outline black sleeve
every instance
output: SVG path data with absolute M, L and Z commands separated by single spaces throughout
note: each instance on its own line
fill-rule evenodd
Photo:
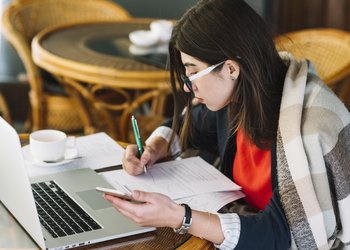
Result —
M 291 240 L 290 230 L 281 205 L 277 188 L 274 189 L 273 195 L 268 206 L 262 211 L 255 215 L 247 216 L 240 216 L 241 224 L 241 231 L 239 240 L 235 250 L 244 250 L 248 249 L 252 250 L 257 249 L 281 250 L 290 248 Z

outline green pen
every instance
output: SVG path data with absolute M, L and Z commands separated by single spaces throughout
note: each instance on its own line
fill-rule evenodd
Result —
M 139 129 L 138 127 L 136 118 L 132 114 L 131 120 L 134 134 L 137 146 L 139 158 L 143 153 L 143 148 L 141 139 Z M 145 165 L 144 168 L 144 172 L 147 173 L 147 169 Z

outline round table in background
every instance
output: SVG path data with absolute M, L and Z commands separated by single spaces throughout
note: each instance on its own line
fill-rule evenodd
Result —
M 126 134 L 129 127 L 129 115 L 137 108 L 143 105 L 143 110 L 147 110 L 149 117 L 164 119 L 167 108 L 165 104 L 171 91 L 169 80 L 169 72 L 165 69 L 167 54 L 161 53 L 152 53 L 143 55 L 131 53 L 129 49 L 131 45 L 127 35 L 132 31 L 143 29 L 148 29 L 152 19 L 134 19 L 125 21 L 86 23 L 52 27 L 44 30 L 35 36 L 32 43 L 32 56 L 34 61 L 38 66 L 52 74 L 63 83 L 78 111 L 83 122 L 86 133 L 96 132 L 98 125 L 94 120 L 93 114 L 85 107 L 89 106 L 99 110 L 94 113 L 106 115 L 102 118 L 107 121 L 109 134 L 115 139 L 127 141 Z M 125 102 L 116 104 L 110 103 L 111 97 L 106 101 L 96 96 L 96 89 L 102 93 L 102 89 L 109 89 L 112 94 L 118 93 L 118 97 L 113 100 L 125 98 Z M 119 122 L 113 124 L 113 118 L 109 115 L 110 111 L 114 112 L 118 107 L 121 113 Z M 151 103 L 148 109 L 144 109 L 145 102 Z M 125 104 L 129 109 L 124 111 L 120 107 Z M 114 128 L 120 125 L 118 132 Z

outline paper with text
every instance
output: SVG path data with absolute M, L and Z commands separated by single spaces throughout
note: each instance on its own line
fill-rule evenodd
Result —
M 168 196 L 172 199 L 176 199 L 213 192 L 240 190 L 240 187 L 234 183 L 213 166 L 209 164 L 199 157 L 192 157 L 189 158 L 161 163 L 156 164 L 147 170 L 147 174 L 143 174 L 138 176 L 131 176 L 123 170 L 110 171 L 102 174 L 112 186 L 116 187 L 121 186 L 125 187 L 126 189 L 135 190 L 135 189 L 150 192 L 155 192 L 162 193 Z

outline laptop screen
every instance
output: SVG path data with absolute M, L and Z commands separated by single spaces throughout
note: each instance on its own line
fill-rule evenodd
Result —
M 22 154 L 20 142 L 18 135 L 14 128 L 10 125 L 0 116 L 0 187 L 0 199 L 2 202 L 38 245 L 43 249 L 45 248 L 44 238 L 42 232 L 35 204 L 25 166 Z

